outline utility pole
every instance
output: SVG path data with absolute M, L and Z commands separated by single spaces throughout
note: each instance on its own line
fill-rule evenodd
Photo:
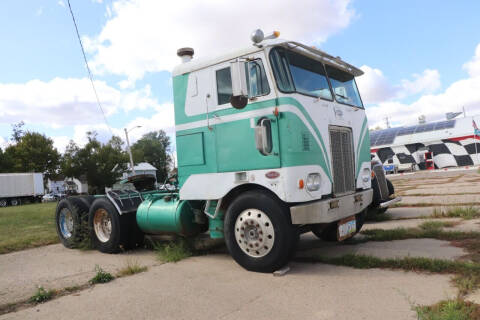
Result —
M 383 118 L 385 119 L 386 123 L 386 127 L 389 128 L 390 128 L 390 125 L 388 117 Z
M 138 128 L 141 128 L 141 126 L 136 126 L 128 130 L 125 128 L 124 128 L 127 144 L 127 150 L 129 154 L 131 168 L 133 175 L 136 175 L 136 171 L 135 173 L 133 158 L 131 150 L 130 145 L 128 134 L 131 130 Z

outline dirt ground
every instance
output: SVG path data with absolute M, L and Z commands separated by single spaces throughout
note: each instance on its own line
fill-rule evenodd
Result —
M 84 285 L 94 274 L 96 264 L 114 274 L 132 261 L 149 268 L 146 272 L 116 279 L 110 283 L 98 285 L 40 304 L 2 315 L 1 319 L 240 319 L 416 319 L 415 305 L 431 305 L 441 300 L 455 297 L 458 291 L 451 281 L 452 276 L 445 275 L 374 269 L 356 269 L 318 263 L 291 263 L 289 272 L 279 278 L 273 275 L 247 272 L 235 263 L 222 248 L 215 254 L 197 256 L 174 263 L 160 263 L 152 250 L 140 250 L 114 255 L 101 254 L 95 251 L 69 250 L 58 244 L 0 255 L 0 306 L 28 299 L 39 285 L 51 289 L 61 289 L 69 286 Z M 475 170 L 390 176 L 398 194 L 402 196 L 404 206 L 389 209 L 386 213 L 392 220 L 366 223 L 365 229 L 391 229 L 400 227 L 413 228 L 428 220 L 428 216 L 447 207 L 466 206 L 468 202 L 477 202 L 475 192 L 480 190 L 480 175 Z M 456 260 L 467 254 L 462 248 L 453 246 L 447 241 L 431 239 L 410 239 L 384 242 L 326 243 L 309 233 L 301 236 L 297 257 L 316 255 L 332 257 L 348 254 L 370 255 L 381 258 L 402 257 L 423 257 Z M 455 223 L 455 231 L 480 231 L 480 219 L 442 218 Z M 478 299 L 479 292 L 471 293 L 472 299 Z

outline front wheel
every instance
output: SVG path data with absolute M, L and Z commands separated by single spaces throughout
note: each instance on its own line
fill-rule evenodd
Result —
M 296 244 L 298 240 L 298 233 L 291 223 L 289 216 L 289 210 L 281 202 L 265 192 L 259 191 L 248 191 L 237 198 L 233 201 L 227 210 L 224 223 L 225 237 L 227 247 L 231 255 L 235 261 L 247 270 L 259 272 L 272 272 L 277 270 L 284 266 L 295 249 Z

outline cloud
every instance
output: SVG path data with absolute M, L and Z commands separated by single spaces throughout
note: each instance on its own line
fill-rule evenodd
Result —
M 396 96 L 378 103 L 366 109 L 370 127 L 374 128 L 378 126 L 385 127 L 385 118 L 388 117 L 390 122 L 395 126 L 417 124 L 419 116 L 425 115 L 428 122 L 446 119 L 445 113 L 462 111 L 463 106 L 469 115 L 475 115 L 480 113 L 480 66 L 480 43 L 476 48 L 475 53 L 472 59 L 464 64 L 463 68 L 468 71 L 469 77 L 452 83 L 445 91 L 437 94 L 429 93 L 435 91 L 440 87 L 440 76 L 437 70 L 426 69 L 422 74 L 414 76 L 414 81 L 402 81 L 401 87 L 403 91 L 397 92 Z M 420 92 L 427 92 L 411 104 L 402 103 L 398 100 L 406 95 Z
M 41 16 L 43 13 L 43 7 L 41 7 L 37 9 L 35 13 L 36 16 Z
M 275 2 L 248 0 L 242 2 L 213 0 L 198 1 L 192 0 L 166 2 L 154 0 L 124 0 L 115 2 L 107 8 L 107 15 L 109 19 L 100 33 L 92 38 L 84 37 L 85 47 L 93 57 L 91 64 L 93 70 L 99 74 L 107 73 L 126 76 L 130 84 L 143 77 L 146 72 L 170 71 L 180 62 L 175 52 L 179 47 L 192 46 L 195 50 L 195 57 L 207 57 L 250 44 L 249 35 L 255 28 L 261 28 L 266 32 L 280 30 L 283 37 L 318 44 L 324 41 L 331 35 L 347 27 L 355 15 L 349 0 L 302 0 L 293 2 L 289 0 L 280 0 Z
M 64 136 L 54 136 L 52 137 L 51 137 L 54 143 L 54 147 L 61 153 L 64 153 L 67 145 L 68 145 L 71 139 L 70 137 Z
M 129 132 L 129 139 L 132 145 L 145 134 L 152 131 L 164 130 L 171 138 L 172 143 L 175 143 L 174 116 L 174 108 L 172 103 L 166 103 L 155 107 L 156 112 L 150 118 L 142 117 L 137 117 L 128 122 L 124 127 L 130 129 L 140 125 L 142 128 L 135 128 Z M 107 126 L 103 123 L 96 123 L 98 124 L 80 125 L 74 126 L 74 131 L 73 138 L 74 142 L 81 146 L 85 145 L 88 141 L 86 133 L 89 131 L 95 131 L 97 134 L 97 139 L 105 144 L 111 138 L 111 134 Z M 114 135 L 121 137 L 125 142 L 125 134 L 123 128 L 113 127 L 112 130 Z
M 362 99 L 365 104 L 377 103 L 388 100 L 392 98 L 396 95 L 396 90 L 384 76 L 381 70 L 377 69 L 365 65 L 360 68 L 365 74 L 356 79 L 359 89 L 361 93 Z
M 480 77 L 472 77 L 474 78 L 463 79 L 455 82 L 447 88 L 444 92 L 437 94 L 428 94 L 424 95 L 414 102 L 410 104 L 406 104 L 394 101 L 389 101 L 380 103 L 372 107 L 367 108 L 367 113 L 370 127 L 374 127 L 379 126 L 384 127 L 384 118 L 389 116 L 389 121 L 395 125 L 408 125 L 417 123 L 419 115 L 425 115 L 428 121 L 445 120 L 445 113 L 450 112 L 461 111 L 463 106 L 467 110 L 469 114 L 478 114 L 480 111 L 480 95 L 477 94 L 480 92 Z
M 0 84 L 0 123 L 15 123 L 23 120 L 27 123 L 33 123 L 47 125 L 57 128 L 66 126 L 95 124 L 104 121 L 96 101 L 90 82 L 87 78 L 79 79 L 67 78 L 69 79 L 57 78 L 47 82 L 34 80 L 19 84 Z M 149 85 L 137 90 L 121 91 L 108 85 L 102 81 L 94 81 L 104 111 L 107 117 L 121 111 L 130 111 L 136 109 L 156 108 L 159 104 L 153 96 Z
M 57 3 L 59 6 L 64 7 L 65 7 L 65 2 L 63 0 L 59 0 Z
M 475 51 L 475 54 L 471 61 L 468 62 L 463 65 L 463 68 L 469 73 L 470 77 L 475 77 L 480 76 L 480 44 L 478 44 Z
M 413 74 L 414 79 L 413 81 L 407 80 L 402 80 L 401 89 L 399 93 L 399 97 L 402 97 L 420 93 L 431 93 L 437 90 L 441 87 L 440 75 L 438 71 L 439 70 L 425 69 L 422 74 Z
M 407 97 L 418 94 L 424 94 L 433 93 L 441 87 L 440 74 L 438 70 L 426 69 L 420 74 L 412 74 L 413 80 L 404 79 L 397 85 L 391 84 L 380 69 L 374 68 L 364 65 L 361 68 L 364 74 L 356 79 L 364 104 L 369 105 L 394 100 L 400 100 Z

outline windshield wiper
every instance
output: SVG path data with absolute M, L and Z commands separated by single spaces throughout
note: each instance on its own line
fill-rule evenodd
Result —
M 340 94 L 336 93 L 335 94 L 335 95 L 342 98 L 342 99 L 349 100 L 349 98 Z

